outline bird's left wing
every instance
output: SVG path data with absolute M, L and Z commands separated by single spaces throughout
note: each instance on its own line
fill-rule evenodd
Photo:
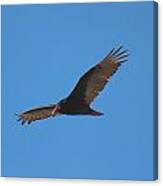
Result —
M 16 114 L 18 118 L 18 121 L 22 121 L 22 126 L 26 121 L 29 124 L 34 121 L 36 120 L 40 120 L 45 119 L 51 116 L 53 116 L 53 113 L 52 115 L 54 108 L 55 110 L 56 105 L 50 105 L 48 106 L 44 106 L 31 109 L 20 114 Z
M 99 63 L 93 67 L 81 77 L 74 89 L 68 98 L 68 100 L 70 100 L 77 103 L 78 104 L 82 103 L 89 105 L 99 93 L 99 92 L 103 90 L 104 87 L 113 74 L 117 71 L 118 67 L 124 62 L 127 61 L 128 53 L 128 51 L 122 49 L 122 46 L 116 49 L 114 47 L 107 56 Z

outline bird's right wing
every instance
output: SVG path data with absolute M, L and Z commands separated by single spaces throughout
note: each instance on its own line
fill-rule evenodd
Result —
M 122 50 L 122 46 L 118 47 L 120 48 L 115 49 L 113 48 L 109 53 L 101 62 L 97 64 L 93 67 L 81 77 L 74 89 L 68 98 L 70 102 L 74 102 L 78 104 L 84 104 L 89 105 L 99 93 L 99 92 L 103 90 L 104 87 L 113 74 L 115 73 L 120 65 L 127 60 L 128 55 L 127 50 Z
M 56 105 L 50 105 L 48 106 L 44 106 L 31 109 L 20 114 L 16 114 L 18 118 L 18 121 L 22 121 L 22 126 L 26 121 L 29 124 L 34 121 L 36 120 L 40 120 L 45 119 L 51 116 L 53 116 L 53 113 L 52 115 L 54 108 L 55 110 Z

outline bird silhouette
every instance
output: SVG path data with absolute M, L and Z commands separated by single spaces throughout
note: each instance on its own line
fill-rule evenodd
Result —
M 63 114 L 68 115 L 83 115 L 100 116 L 104 114 L 100 112 L 93 109 L 92 109 L 90 105 L 99 93 L 99 92 L 103 90 L 108 81 L 111 77 L 118 69 L 121 65 L 123 63 L 127 61 L 128 59 L 128 54 L 129 56 L 128 50 L 124 50 L 122 46 L 121 46 L 116 49 L 117 48 L 113 48 L 102 60 L 83 75 L 79 80 L 75 87 L 72 91 L 69 96 L 63 99 L 56 104 L 53 104 L 46 106 L 37 107 L 26 111 L 19 114 L 17 114 L 18 120 L 19 121 L 21 121 L 22 125 L 26 123 L 29 124 L 34 121 L 48 118 Z

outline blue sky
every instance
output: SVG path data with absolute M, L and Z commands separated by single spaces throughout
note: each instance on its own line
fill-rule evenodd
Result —
M 153 133 L 154 118 L 153 113 L 153 4 L 152 2 L 135 3 L 108 3 L 86 4 L 32 5 L 11 5 L 2 7 L 2 176 L 37 177 L 78 178 L 107 179 L 137 179 L 150 180 L 154 178 Z M 114 47 L 118 46 L 121 44 L 131 52 L 128 62 L 121 66 L 120 70 L 116 73 L 103 91 L 93 104 L 94 108 L 105 113 L 102 117 L 68 116 L 58 116 L 58 117 L 36 122 L 29 126 L 22 126 L 16 120 L 14 113 L 19 113 L 34 106 L 45 105 L 57 102 L 69 94 L 77 82 L 81 75 L 98 62 Z

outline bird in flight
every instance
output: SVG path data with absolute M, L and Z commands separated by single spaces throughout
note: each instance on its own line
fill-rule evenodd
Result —
M 56 104 L 53 104 L 45 106 L 37 107 L 26 111 L 19 114 L 16 114 L 18 118 L 18 121 L 21 121 L 22 125 L 26 123 L 29 124 L 37 120 L 40 120 L 56 116 L 60 114 L 71 115 L 83 115 L 100 116 L 104 114 L 91 108 L 90 105 L 99 93 L 99 92 L 103 90 L 108 81 L 111 77 L 118 69 L 122 63 L 126 62 L 128 59 L 128 50 L 124 50 L 122 46 L 121 46 L 116 49 L 117 48 L 113 48 L 106 57 L 84 74 L 79 80 L 75 87 L 72 91 L 69 96 L 64 99 L 63 99 Z

